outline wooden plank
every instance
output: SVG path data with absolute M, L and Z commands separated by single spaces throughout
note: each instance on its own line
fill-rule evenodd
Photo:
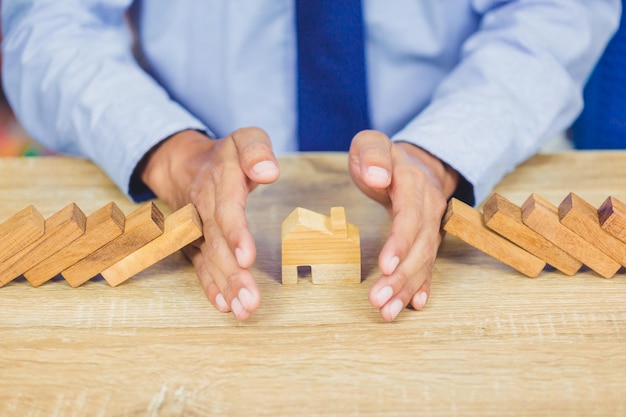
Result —
M 626 204 L 615 198 L 616 197 L 609 196 L 598 209 L 598 214 L 601 227 L 609 233 L 623 242 L 626 242 Z
M 483 206 L 483 212 L 485 223 L 488 227 L 549 264 L 566 275 L 572 276 L 581 268 L 582 263 L 571 256 L 522 222 L 522 212 L 521 208 L 499 194 L 495 193 L 487 200 Z
M 537 277 L 547 263 L 491 230 L 485 225 L 483 217 L 480 212 L 459 200 L 452 198 L 449 203 L 443 219 L 443 230 L 460 239 L 529 277 Z
M 0 263 L 1 263 L 43 235 L 44 231 L 44 218 L 33 205 L 29 205 L 5 221 L 0 226 Z
M 39 286 L 78 262 L 123 233 L 124 229 L 125 218 L 124 213 L 112 202 L 89 215 L 86 220 L 86 228 L 85 233 L 50 257 L 35 266 L 24 273 L 25 278 L 34 286 Z
M 111 286 L 116 286 L 152 265 L 203 236 L 202 223 L 196 210 L 192 204 L 188 204 L 165 218 L 164 233 L 153 240 L 106 269 L 101 274 Z
M 17 253 L 12 256 L 0 265 L 0 287 L 21 275 L 33 266 L 56 253 L 56 252 L 76 239 L 84 233 L 86 224 L 86 219 L 84 214 L 76 204 L 72 203 L 45 220 L 45 231 L 43 235 Z
M 569 193 L 559 206 L 559 218 L 561 223 L 623 266 L 626 266 L 626 244 L 615 237 L 603 229 L 600 225 L 597 209 L 579 196 L 573 193 Z
M 72 287 L 79 286 L 88 280 L 162 234 L 164 226 L 164 215 L 151 201 L 139 208 L 127 216 L 124 233 L 72 266 L 63 271 L 62 275 Z
M 576 259 L 582 262 L 601 276 L 605 278 L 612 278 L 620 267 L 620 264 L 601 251 L 564 225 L 560 223 L 559 218 L 558 208 L 554 205 L 544 198 L 536 194 L 531 194 L 522 206 L 522 218 L 525 224 L 562 249 Z

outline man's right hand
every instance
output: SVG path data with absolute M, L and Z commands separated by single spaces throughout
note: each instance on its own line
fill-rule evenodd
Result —
M 279 176 L 279 166 L 272 149 L 269 137 L 263 130 L 256 128 L 242 128 L 222 139 L 212 140 L 200 132 L 189 130 L 173 135 L 152 150 L 145 158 L 139 172 L 144 183 L 174 211 L 190 202 L 195 206 L 203 222 L 204 238 L 186 248 L 186 253 L 192 261 L 207 296 L 217 309 L 223 312 L 231 311 L 240 320 L 248 319 L 260 303 L 260 293 L 257 285 L 249 270 L 256 257 L 256 247 L 248 228 L 245 211 L 248 194 L 259 184 L 273 183 Z

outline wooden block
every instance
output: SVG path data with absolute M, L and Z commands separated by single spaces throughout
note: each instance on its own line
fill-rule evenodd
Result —
M 164 216 L 154 203 L 150 202 L 137 209 L 126 217 L 124 233 L 62 272 L 62 276 L 66 279 L 71 286 L 75 287 L 80 285 L 103 271 L 107 268 L 154 239 L 163 233 L 164 223 Z
M 599 220 L 601 227 L 609 233 L 623 242 L 626 242 L 626 204 L 611 196 L 609 196 L 598 209 Z
M 536 194 L 532 194 L 524 203 L 522 207 L 522 218 L 525 224 L 562 249 L 576 259 L 583 263 L 603 277 L 610 278 L 615 274 L 620 267 L 620 264 L 601 251 L 564 225 L 560 223 L 559 219 L 558 208 L 542 197 Z
M 356 283 L 361 283 L 361 267 L 360 236 L 359 229 L 354 225 L 347 222 L 344 207 L 333 207 L 330 217 L 302 208 L 296 208 L 284 221 L 282 225 L 282 284 L 296 284 L 298 280 L 298 274 L 297 270 L 299 266 L 311 266 L 311 282 L 315 284 Z
M 85 230 L 86 222 L 85 215 L 76 204 L 72 203 L 66 207 L 45 220 L 44 226 L 45 230 L 44 234 L 20 251 L 9 258 L 0 265 L 0 286 L 4 285 L 21 275 L 29 269 L 54 254 L 62 248 L 69 244 L 83 234 Z
M 34 206 L 30 205 L 0 224 L 0 263 L 1 263 L 43 235 L 44 231 L 44 219 Z
M 445 231 L 529 277 L 537 277 L 547 263 L 486 227 L 480 212 L 459 200 L 452 198 L 449 203 L 442 222 Z
M 27 280 L 34 286 L 39 286 L 89 255 L 123 233 L 124 229 L 125 217 L 122 211 L 112 202 L 93 213 L 87 217 L 85 233 L 50 257 L 46 259 L 24 273 Z
M 111 286 L 117 286 L 131 277 L 201 237 L 203 233 L 201 220 L 193 204 L 188 204 L 165 218 L 164 233 L 100 273 Z
M 539 258 L 543 260 L 565 274 L 570 276 L 575 274 L 581 268 L 582 263 L 571 256 L 545 238 L 523 223 L 522 218 L 522 211 L 520 207 L 514 204 L 499 194 L 495 193 L 487 200 L 483 206 L 483 211 L 485 223 L 488 227 Z
M 559 218 L 561 223 L 623 266 L 626 266 L 626 244 L 605 231 L 600 225 L 597 209 L 593 206 L 574 193 L 570 193 L 562 202 L 559 206 Z

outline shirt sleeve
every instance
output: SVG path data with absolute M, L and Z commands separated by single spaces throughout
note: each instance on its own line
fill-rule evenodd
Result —
M 155 145 L 172 134 L 187 129 L 201 130 L 211 134 L 202 123 L 170 98 L 165 90 L 145 71 L 139 66 L 132 53 L 132 36 L 126 18 L 126 12 L 132 0 L 2 0 L 3 57 L 3 83 L 9 102 L 31 136 L 49 148 L 62 152 L 87 157 L 99 165 L 121 190 L 128 194 L 133 171 L 143 156 Z M 135 198 L 140 199 L 151 196 L 139 186 Z
M 582 88 L 593 67 L 618 25 L 621 9 L 620 0 L 518 0 L 474 0 L 473 8 L 481 17 L 479 29 L 464 43 L 459 63 L 437 88 L 428 107 L 395 135 L 392 139 L 411 142 L 427 150 L 457 170 L 464 178 L 460 191 L 464 200 L 470 203 L 481 202 L 501 179 L 517 165 L 536 153 L 545 141 L 567 128 L 582 109 Z

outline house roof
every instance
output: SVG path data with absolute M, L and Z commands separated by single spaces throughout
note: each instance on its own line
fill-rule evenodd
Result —
M 301 229 L 318 231 L 325 234 L 332 235 L 331 223 L 330 222 L 330 217 L 316 212 L 299 207 L 297 207 L 287 217 L 283 223 L 282 230 L 282 236 L 284 237 L 288 234 L 297 230 Z
M 295 232 L 307 232 L 314 231 L 322 234 L 342 237 L 354 236 L 354 233 L 358 234 L 358 228 L 346 221 L 345 211 L 343 207 L 335 207 L 331 208 L 331 216 L 327 216 L 313 211 L 298 207 L 292 211 L 290 215 L 284 220 L 282 227 L 282 237 L 284 238 L 289 234 Z

